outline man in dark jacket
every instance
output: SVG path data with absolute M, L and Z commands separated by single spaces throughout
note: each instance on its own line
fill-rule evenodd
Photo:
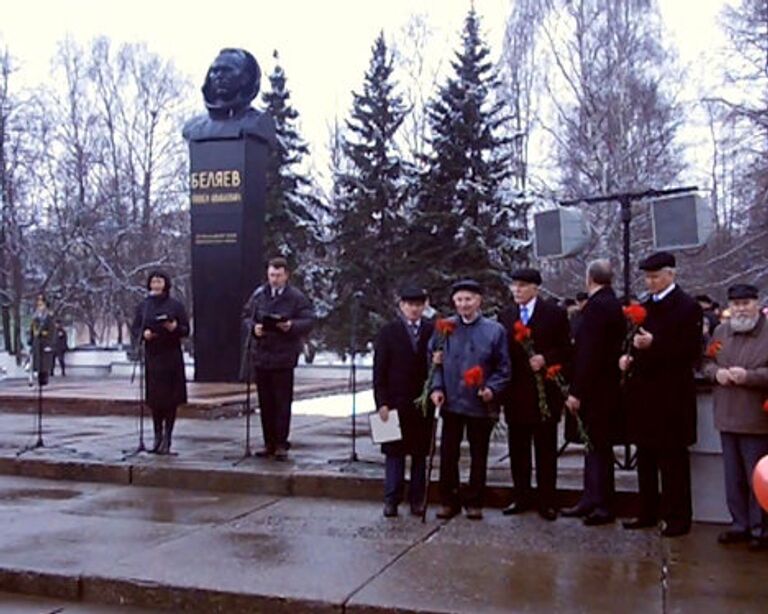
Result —
M 641 504 L 639 517 L 624 524 L 625 528 L 636 529 L 655 525 L 660 518 L 663 522 L 662 535 L 671 537 L 689 533 L 692 517 L 690 467 L 688 446 L 696 442 L 696 394 L 693 371 L 701 353 L 702 311 L 697 302 L 675 284 L 675 256 L 666 252 L 656 252 L 640 262 L 640 269 L 644 271 L 649 297 L 644 305 L 648 313 L 644 325 L 634 337 L 632 351 L 620 358 L 620 368 L 629 374 L 627 387 L 629 440 L 637 446 L 638 481 Z M 660 472 L 662 485 L 660 497 L 658 479 Z
M 60 320 L 55 320 L 55 326 L 53 348 L 53 353 L 54 353 L 51 371 L 52 377 L 55 373 L 56 362 L 58 361 L 61 371 L 62 377 L 66 376 L 65 357 L 66 352 L 69 351 L 67 336 L 67 334 Z
M 426 469 L 425 459 L 429 451 L 431 428 L 431 419 L 424 415 L 415 401 L 421 394 L 428 373 L 427 346 L 435 325 L 423 317 L 427 296 L 426 290 L 414 287 L 405 287 L 400 294 L 398 317 L 391 321 L 382 328 L 376 338 L 373 368 L 373 381 L 375 402 L 382 421 L 388 421 L 391 410 L 397 410 L 402 436 L 401 440 L 383 444 L 382 449 L 386 457 L 384 517 L 397 517 L 397 508 L 402 499 L 406 453 L 411 456 L 409 500 L 412 514 L 422 516 L 425 501 Z
M 625 321 L 621 306 L 611 286 L 613 275 L 609 260 L 595 260 L 588 265 L 586 279 L 588 299 L 582 311 L 581 323 L 576 336 L 574 357 L 568 398 L 566 404 L 570 412 L 582 419 L 591 448 L 585 454 L 582 498 L 575 507 L 562 510 L 563 516 L 583 518 L 586 525 L 600 525 L 614 521 L 613 501 L 615 488 L 614 475 L 614 462 L 612 446 L 618 430 L 619 380 L 618 361 L 625 329 Z
M 567 313 L 558 306 L 540 299 L 538 295 L 542 279 L 538 269 L 523 268 L 513 272 L 511 288 L 515 303 L 500 313 L 499 320 L 507 332 L 512 373 L 509 385 L 501 398 L 508 427 L 508 440 L 511 470 L 515 491 L 515 501 L 503 511 L 506 516 L 521 513 L 535 506 L 543 519 L 556 520 L 555 496 L 557 471 L 557 427 L 565 398 L 556 383 L 546 377 L 547 368 L 558 366 L 565 370 L 569 367 L 571 348 L 570 331 Z M 534 353 L 531 357 L 522 344 L 515 340 L 515 325 L 518 321 L 530 330 Z M 537 493 L 535 502 L 531 488 L 531 446 L 535 448 Z M 547 415 L 542 413 L 542 405 L 537 386 L 537 376 L 544 384 Z
M 245 305 L 243 311 L 243 322 L 246 334 L 252 337 L 250 341 L 250 373 L 246 370 L 247 376 L 256 378 L 260 415 L 265 446 L 256 456 L 273 457 L 278 460 L 286 460 L 290 426 L 294 371 L 302 345 L 302 340 L 312 329 L 315 319 L 313 307 L 307 298 L 296 288 L 288 284 L 289 272 L 287 261 L 279 257 L 269 260 L 267 271 L 267 282 L 256 289 Z
M 461 280 L 452 286 L 451 297 L 457 312 L 456 317 L 450 319 L 452 332 L 447 336 L 431 386 L 431 400 L 440 411 L 443 419 L 440 454 L 440 494 L 442 505 L 438 518 L 447 519 L 459 514 L 461 507 L 459 469 L 460 449 L 465 429 L 469 441 L 471 461 L 470 478 L 464 501 L 467 519 L 481 520 L 490 437 L 498 412 L 498 399 L 509 383 L 510 368 L 505 329 L 499 324 L 481 315 L 482 288 L 475 280 Z M 437 350 L 437 331 L 430 342 L 430 354 Z

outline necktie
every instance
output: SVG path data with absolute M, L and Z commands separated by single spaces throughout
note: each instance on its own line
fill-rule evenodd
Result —
M 413 338 L 418 338 L 419 328 L 418 322 L 410 322 L 409 325 Z
M 527 326 L 529 319 L 529 315 L 527 306 L 523 305 L 520 309 L 520 318 L 523 324 Z

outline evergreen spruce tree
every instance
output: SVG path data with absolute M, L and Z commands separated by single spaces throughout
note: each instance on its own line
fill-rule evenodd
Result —
M 513 173 L 507 137 L 501 135 L 506 118 L 503 101 L 495 99 L 499 87 L 489 55 L 489 49 L 481 39 L 478 16 L 472 8 L 466 18 L 462 35 L 462 44 L 452 63 L 453 73 L 427 107 L 431 133 L 429 141 L 431 153 L 426 156 L 417 206 L 412 216 L 408 261 L 428 274 L 428 286 L 437 302 L 447 308 L 447 292 L 451 282 L 464 277 L 473 277 L 486 286 L 491 303 L 497 305 L 506 299 L 506 276 L 517 262 L 525 259 L 524 243 L 514 238 L 521 221 L 514 219 L 514 207 L 504 193 L 504 183 Z
M 362 348 L 373 339 L 378 328 L 392 316 L 396 292 L 404 274 L 403 243 L 404 228 L 403 205 L 407 170 L 394 144 L 394 137 L 404 119 L 406 108 L 392 78 L 392 59 L 382 32 L 374 42 L 369 68 L 365 74 L 362 93 L 353 93 L 353 104 L 350 118 L 347 122 L 342 148 L 345 160 L 341 170 L 335 177 L 336 208 L 333 226 L 336 251 L 336 267 L 334 285 L 337 295 L 326 336 L 328 344 L 342 351 L 349 350 L 353 322 L 357 349 Z
M 276 64 L 269 78 L 270 90 L 264 92 L 263 97 L 267 112 L 273 117 L 276 127 L 277 142 L 270 155 L 267 167 L 267 182 L 264 251 L 267 258 L 281 255 L 287 259 L 293 272 L 293 282 L 306 291 L 311 284 L 312 271 L 318 216 L 321 206 L 319 199 L 312 193 L 310 180 L 298 169 L 304 157 L 309 154 L 309 148 L 300 135 L 297 125 L 299 114 L 290 104 L 290 93 L 287 88 L 285 72 L 280 65 L 277 51 L 273 54 Z

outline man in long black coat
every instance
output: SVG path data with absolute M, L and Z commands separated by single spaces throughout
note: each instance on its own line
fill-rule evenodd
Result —
M 585 525 L 600 525 L 614 521 L 613 497 L 615 492 L 613 446 L 619 427 L 619 375 L 618 364 L 625 328 L 625 321 L 620 303 L 611 286 L 613 275 L 609 260 L 596 260 L 588 264 L 586 282 L 589 297 L 581 312 L 581 319 L 575 341 L 575 350 L 568 398 L 566 404 L 570 412 L 581 417 L 591 448 L 585 453 L 584 472 L 584 489 L 581 499 L 575 507 L 562 510 L 564 516 L 583 517 Z
M 557 468 L 557 426 L 565 399 L 556 383 L 546 378 L 547 368 L 559 365 L 564 371 L 569 368 L 571 349 L 570 331 L 567 313 L 559 307 L 537 297 L 542 278 L 538 270 L 525 268 L 512 273 L 512 289 L 514 304 L 500 313 L 499 321 L 507 331 L 512 372 L 509 385 L 503 395 L 503 404 L 508 430 L 509 453 L 516 500 L 503 511 L 505 515 L 518 514 L 535 506 L 543 518 L 553 521 L 556 517 L 555 499 Z M 515 325 L 518 321 L 530 329 L 535 354 L 530 357 L 523 345 L 515 341 Z M 541 412 L 535 372 L 539 373 L 544 380 L 546 401 L 549 417 L 545 418 Z M 535 448 L 537 495 L 535 502 L 531 488 L 531 445 Z
M 427 296 L 422 288 L 406 287 L 401 292 L 398 317 L 388 323 L 380 330 L 375 342 L 373 373 L 374 396 L 380 417 L 385 421 L 389 419 L 389 412 L 397 409 L 403 440 L 383 444 L 382 450 L 386 456 L 384 517 L 397 516 L 397 508 L 402 499 L 406 454 L 411 456 L 409 499 L 412 514 L 421 516 L 425 502 L 426 482 L 426 457 L 429 451 L 431 430 L 431 417 L 425 416 L 415 402 L 421 394 L 428 372 L 427 346 L 435 325 L 423 317 Z
M 640 517 L 624 525 L 630 529 L 654 526 L 660 518 L 663 522 L 662 535 L 670 537 L 686 534 L 690 529 L 692 514 L 690 470 L 688 446 L 696 442 L 696 395 L 694 379 L 694 368 L 701 354 L 702 311 L 698 303 L 675 284 L 675 257 L 667 252 L 658 252 L 641 261 L 640 267 L 645 273 L 645 281 L 651 297 L 644 303 L 647 313 L 646 322 L 634 338 L 632 354 L 620 357 L 620 368 L 629 371 L 627 391 L 628 409 L 628 432 L 631 443 L 636 443 L 639 490 L 641 502 Z M 660 472 L 662 485 L 660 496 L 658 478 Z

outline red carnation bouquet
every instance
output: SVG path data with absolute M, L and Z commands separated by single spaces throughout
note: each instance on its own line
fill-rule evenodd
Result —
M 433 352 L 440 352 L 444 351 L 447 340 L 456 329 L 458 323 L 454 320 L 449 318 L 440 318 L 435 322 L 436 342 Z M 429 406 L 429 396 L 433 381 L 435 370 L 437 365 L 433 362 L 430 362 L 429 372 L 420 396 L 415 401 L 421 409 L 424 416 L 427 417 Z
M 633 338 L 637 334 L 647 318 L 647 309 L 641 305 L 632 305 L 624 306 L 623 312 L 627 322 L 627 332 L 624 343 L 623 355 L 633 356 Z M 621 377 L 621 382 L 623 385 L 631 374 L 631 365 L 627 370 L 622 372 Z
M 567 399 L 569 395 L 569 387 L 562 373 L 562 365 L 556 364 L 546 368 L 546 379 L 554 382 L 560 390 L 563 397 Z M 581 417 L 577 412 L 574 416 L 576 420 L 579 437 L 585 445 L 587 452 L 592 451 L 593 447 L 585 426 Z
M 519 320 L 514 323 L 513 334 L 514 340 L 522 346 L 529 358 L 536 354 L 531 329 Z M 536 383 L 538 396 L 538 404 L 542 420 L 546 420 L 552 416 L 547 403 L 544 377 L 540 371 L 536 371 L 534 375 Z
M 710 343 L 707 348 L 705 353 L 706 357 L 711 359 L 715 359 L 722 348 L 722 341 L 716 340 Z
M 478 365 L 476 365 L 466 370 L 463 374 L 463 381 L 466 387 L 473 388 L 481 388 L 484 383 L 484 373 L 482 367 Z

